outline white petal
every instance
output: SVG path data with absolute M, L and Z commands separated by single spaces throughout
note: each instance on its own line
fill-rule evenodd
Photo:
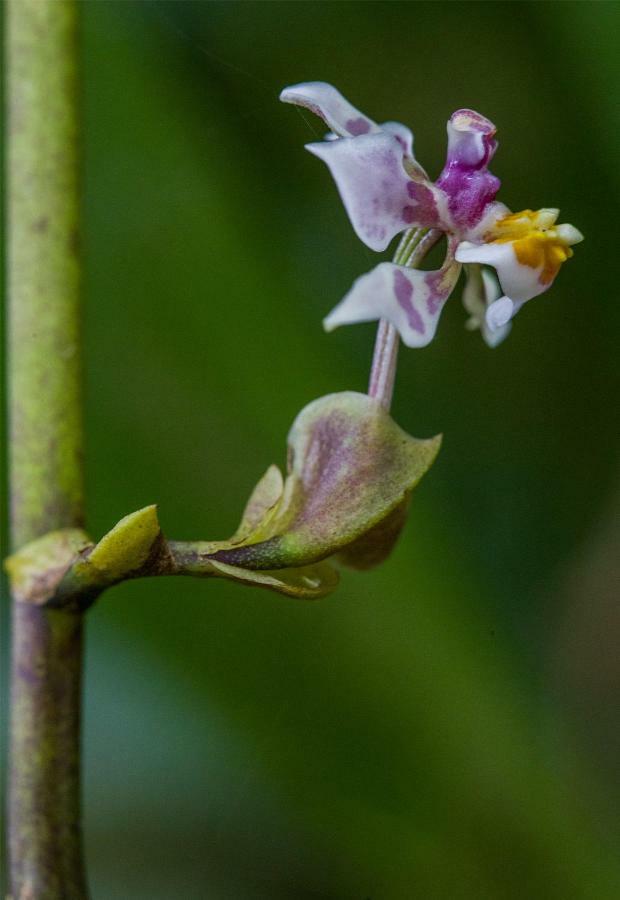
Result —
M 519 263 L 512 242 L 494 242 L 479 244 L 474 244 L 466 241 L 459 244 L 455 255 L 457 260 L 464 263 L 478 263 L 490 265 L 495 268 L 503 290 L 507 297 L 516 302 L 522 303 L 542 293 L 548 288 L 550 284 L 543 284 L 539 279 L 543 267 L 535 268 Z
M 379 126 L 382 131 L 392 134 L 398 138 L 406 157 L 413 159 L 414 155 L 413 147 L 414 143 L 414 138 L 413 134 L 408 127 L 400 123 L 391 121 L 383 123 Z
M 514 303 L 509 297 L 504 296 L 491 304 L 487 310 L 485 316 L 487 324 L 492 331 L 497 331 L 509 322 L 513 316 L 514 312 Z
M 537 213 L 535 227 L 541 230 L 545 230 L 551 228 L 556 222 L 560 212 L 559 208 L 541 208 Z
M 384 133 L 307 145 L 307 149 L 327 164 L 335 180 L 345 207 L 356 233 L 367 246 L 376 251 L 384 250 L 395 235 L 411 226 L 433 227 L 437 222 L 437 209 L 433 191 L 422 184 L 418 185 L 409 179 L 403 167 L 403 153 L 401 143 L 395 135 Z
M 325 82 L 307 82 L 285 88 L 280 95 L 280 101 L 304 107 L 323 119 L 332 131 L 339 136 L 352 137 L 365 134 L 379 132 L 379 126 L 350 104 L 335 87 Z
M 357 279 L 348 294 L 323 322 L 328 332 L 341 325 L 376 320 L 384 317 L 397 328 L 405 344 L 410 347 L 424 347 L 434 338 L 441 312 L 454 287 L 461 267 L 451 259 L 441 270 L 431 272 L 414 270 L 388 263 L 381 263 L 370 272 Z
M 506 205 L 499 201 L 493 201 L 487 205 L 482 217 L 475 227 L 466 230 L 465 235 L 467 241 L 476 243 L 483 240 L 486 235 L 492 233 L 497 221 L 502 219 L 509 215 L 511 211 Z

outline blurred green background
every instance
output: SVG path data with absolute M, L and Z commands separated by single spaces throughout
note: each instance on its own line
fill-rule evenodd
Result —
M 377 258 L 354 237 L 326 168 L 302 148 L 325 132 L 319 120 L 277 102 L 281 87 L 304 80 L 331 81 L 369 116 L 411 125 L 419 159 L 436 176 L 445 158 L 445 121 L 456 107 L 471 106 L 496 121 L 501 145 L 492 168 L 504 183 L 500 198 L 513 208 L 555 206 L 587 236 L 553 289 L 518 315 L 510 340 L 493 352 L 463 328 L 465 315 L 455 292 L 431 347 L 401 354 L 393 416 L 412 435 L 444 434 L 443 452 L 415 495 L 409 523 L 391 560 L 367 574 L 345 572 L 336 595 L 308 605 L 230 583 L 164 579 L 123 585 L 106 594 L 89 616 L 85 725 L 85 791 L 87 848 L 94 900 L 179 898 L 384 900 L 480 898 L 619 898 L 620 707 L 619 606 L 618 374 L 620 9 L 617 3 L 87 2 L 83 3 L 88 529 L 97 537 L 127 512 L 156 500 L 165 532 L 176 539 L 227 537 L 235 528 L 249 490 L 270 462 L 284 463 L 286 433 L 299 408 L 322 393 L 365 388 L 374 334 L 372 324 L 324 335 L 319 321 Z

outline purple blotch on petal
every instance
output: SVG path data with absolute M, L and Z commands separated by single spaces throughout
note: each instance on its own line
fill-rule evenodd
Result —
M 362 117 L 346 121 L 345 126 L 347 130 L 352 136 L 356 136 L 368 133 L 371 128 L 371 123 L 366 119 Z
M 402 149 L 396 137 L 388 133 L 360 135 L 356 137 L 308 145 L 307 149 L 327 163 L 336 182 L 349 217 L 359 237 L 374 251 L 383 251 L 391 239 L 409 225 L 414 223 L 428 227 L 429 223 L 418 218 L 416 205 L 408 203 L 408 188 L 409 178 L 404 168 Z M 404 221 L 402 217 L 403 207 L 413 205 L 416 218 Z
M 427 185 L 414 181 L 407 182 L 407 192 L 415 204 L 414 213 L 416 221 L 420 223 L 425 227 L 437 227 L 439 224 L 439 215 L 433 191 Z M 404 221 L 411 221 L 407 219 Z
M 454 222 L 459 228 L 465 230 L 475 227 L 482 219 L 489 205 L 494 199 L 501 185 L 500 180 L 486 169 L 478 170 L 464 169 L 456 164 L 446 168 L 436 183 L 449 197 L 448 206 Z
M 435 316 L 441 308 L 446 299 L 446 291 L 444 281 L 445 274 L 443 270 L 428 273 L 425 277 L 425 280 L 430 292 L 426 300 L 427 308 L 430 315 Z
M 403 273 L 398 269 L 394 271 L 393 291 L 399 305 L 406 314 L 409 326 L 415 331 L 420 334 L 424 334 L 425 329 L 422 318 L 413 305 L 412 301 L 413 291 L 413 286 Z

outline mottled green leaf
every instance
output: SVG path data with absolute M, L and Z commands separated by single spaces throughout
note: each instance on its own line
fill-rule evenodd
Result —
M 274 510 L 281 497 L 284 486 L 284 481 L 279 468 L 275 465 L 271 465 L 261 480 L 257 484 L 246 505 L 239 528 L 230 541 L 236 542 L 242 541 L 258 529 L 261 524 L 266 527 L 269 521 L 269 513 Z

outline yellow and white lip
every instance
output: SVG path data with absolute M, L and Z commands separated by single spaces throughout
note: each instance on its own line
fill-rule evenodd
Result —
M 584 239 L 581 233 L 570 224 L 556 225 L 559 209 L 542 209 L 537 211 L 527 210 L 507 215 L 496 221 L 486 234 L 483 243 L 462 242 L 457 249 L 456 260 L 465 263 L 480 263 L 490 265 L 496 269 L 504 294 L 517 306 L 544 292 L 550 286 L 563 263 L 573 255 L 572 246 Z

